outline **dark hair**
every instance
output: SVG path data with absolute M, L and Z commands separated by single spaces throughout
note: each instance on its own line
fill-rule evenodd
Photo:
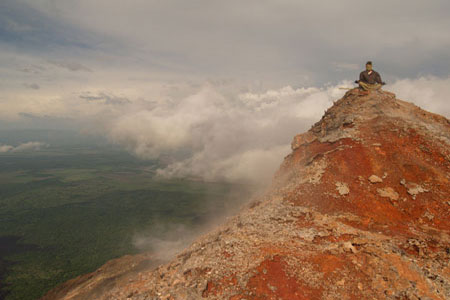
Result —
M 366 65 L 372 65 L 372 61 L 367 61 Z

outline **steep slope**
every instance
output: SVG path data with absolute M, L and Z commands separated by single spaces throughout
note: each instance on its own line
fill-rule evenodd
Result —
M 156 268 L 141 266 L 148 258 L 126 258 L 127 274 L 112 273 L 107 265 L 96 272 L 74 280 L 50 292 L 44 299 L 287 299 L 450 299 L 450 122 L 445 118 L 425 111 L 409 103 L 396 99 L 394 94 L 381 91 L 363 95 L 355 88 L 334 104 L 311 130 L 295 137 L 292 143 L 292 153 L 286 157 L 274 180 L 273 187 L 265 196 L 252 202 L 241 213 L 213 232 L 199 239 L 172 261 Z

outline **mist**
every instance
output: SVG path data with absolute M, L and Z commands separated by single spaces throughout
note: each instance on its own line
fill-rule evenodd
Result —
M 149 252 L 152 256 L 152 260 L 161 263 L 168 261 L 194 241 L 200 236 L 217 229 L 231 217 L 237 215 L 244 205 L 251 205 L 254 201 L 258 201 L 265 191 L 260 185 L 253 185 L 248 184 L 227 184 L 228 188 L 224 192 L 219 195 L 210 194 L 202 203 L 202 207 L 196 213 L 196 217 L 197 221 L 192 222 L 179 222 L 175 221 L 167 222 L 167 216 L 160 216 L 153 219 L 151 227 L 143 230 L 135 231 L 132 237 L 132 245 L 140 252 Z M 220 201 L 214 200 L 214 198 L 220 197 Z

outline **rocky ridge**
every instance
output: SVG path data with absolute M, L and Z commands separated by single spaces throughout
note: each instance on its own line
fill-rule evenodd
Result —
M 109 263 L 95 272 L 72 280 L 49 292 L 43 299 L 222 299 L 239 300 L 248 299 L 450 299 L 450 121 L 441 116 L 427 112 L 410 103 L 396 99 L 394 94 L 383 91 L 364 94 L 354 88 L 335 103 L 309 131 L 293 138 L 292 153 L 287 156 L 275 176 L 270 192 L 246 205 L 239 214 L 212 232 L 200 238 L 170 262 L 156 267 L 150 263 L 151 257 L 147 255 L 123 258 Z

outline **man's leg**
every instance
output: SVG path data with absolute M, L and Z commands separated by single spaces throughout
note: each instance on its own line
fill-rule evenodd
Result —
M 382 85 L 378 83 L 371 85 L 372 86 L 372 90 L 377 90 L 381 89 Z
M 360 88 L 365 91 L 378 90 L 382 87 L 382 85 L 377 83 L 375 84 L 370 84 L 363 82 L 360 81 L 359 84 Z
M 370 90 L 369 84 L 361 81 L 359 81 L 359 86 L 362 90 L 366 91 Z

